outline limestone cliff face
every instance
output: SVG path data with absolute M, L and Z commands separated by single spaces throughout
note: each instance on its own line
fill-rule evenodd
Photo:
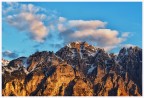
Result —
M 74 80 L 75 78 L 75 74 L 74 70 L 71 65 L 65 64 L 59 64 L 61 65 L 53 66 L 48 67 L 50 68 L 45 69 L 44 68 L 42 72 L 42 68 L 38 67 L 38 68 L 31 72 L 26 76 L 19 79 L 20 78 L 16 77 L 8 82 L 7 82 L 3 85 L 4 87 L 2 91 L 3 95 L 6 96 L 30 96 L 59 96 L 57 95 L 61 96 L 66 95 L 66 88 L 69 86 L 70 82 Z M 77 85 L 80 90 L 84 88 L 89 91 L 88 86 L 86 83 L 82 82 L 83 84 L 83 86 L 79 86 L 81 85 L 81 82 L 75 82 L 78 84 L 74 86 L 74 92 L 76 88 L 77 90 Z M 82 93 L 84 92 L 81 92 L 77 93 L 72 93 L 70 94 L 77 95 Z M 84 95 L 92 95 L 92 93 L 90 94 L 88 93 Z
M 2 66 L 2 95 L 5 96 L 141 96 L 142 94 L 142 51 L 139 47 L 125 48 L 121 49 L 118 55 L 111 54 L 105 53 L 104 49 L 96 48 L 93 46 L 89 45 L 85 42 L 73 42 L 68 45 L 60 50 L 56 53 L 44 51 L 42 52 L 37 52 L 29 57 L 21 57 L 11 61 L 7 66 Z
M 98 67 L 98 72 L 101 72 L 99 73 L 98 74 L 94 81 L 94 94 L 97 96 L 140 96 L 140 93 L 138 91 L 138 85 L 131 80 L 127 75 L 127 74 L 123 77 L 119 75 L 119 74 L 114 71 L 110 70 L 110 72 L 108 73 L 104 73 L 104 70 L 103 70 L 99 68 Z

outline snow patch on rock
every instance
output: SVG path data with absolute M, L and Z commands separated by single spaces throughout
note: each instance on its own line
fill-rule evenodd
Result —
M 91 65 L 91 67 L 88 71 L 87 74 L 93 73 L 91 72 L 97 67 L 93 65 L 95 64 Z

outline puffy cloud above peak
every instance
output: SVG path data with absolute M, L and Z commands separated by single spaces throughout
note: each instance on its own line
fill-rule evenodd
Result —
M 22 13 L 15 15 L 11 16 L 13 15 L 8 16 L 6 19 L 9 24 L 17 28 L 17 29 L 25 31 L 29 33 L 30 34 L 28 34 L 30 38 L 39 42 L 43 42 L 45 37 L 46 37 L 48 33 L 48 29 L 46 27 L 43 23 L 43 22 L 39 20 L 36 16 L 37 15 L 31 14 L 33 13 L 22 12 Z
M 127 32 L 120 34 L 120 32 L 116 30 L 112 30 L 108 28 L 106 28 L 106 24 L 108 23 L 98 20 L 67 20 L 66 22 L 58 24 L 58 29 L 60 33 L 60 35 L 64 40 L 65 43 L 68 43 L 72 41 L 86 41 L 94 44 L 98 47 L 103 48 L 105 48 L 106 51 L 109 51 L 117 46 L 121 43 L 125 41 L 129 35 L 129 33 Z
M 48 18 L 46 14 L 47 13 L 49 12 L 46 12 L 46 10 L 40 7 L 38 7 L 32 4 L 13 3 L 4 3 L 8 6 L 6 7 L 4 7 L 3 12 L 3 18 L 4 16 L 3 20 L 4 20 L 10 24 L 10 25 L 14 27 L 20 31 L 25 31 L 30 39 L 34 40 L 38 42 L 44 42 L 47 37 L 47 36 L 49 32 L 48 24 L 45 24 L 44 20 L 48 20 L 49 16 Z M 51 15 L 53 15 L 52 13 Z M 10 10 L 7 10 L 8 9 Z
M 89 36 L 91 39 L 90 40 L 97 43 L 97 45 L 102 46 L 110 45 L 114 45 L 119 43 L 123 40 L 122 39 L 118 37 L 118 31 L 114 30 L 106 29 L 99 29 L 95 30 L 91 29 L 89 30 L 77 31 L 72 34 L 71 37 L 73 37 L 79 39 L 79 38 L 85 40 L 86 38 L 87 40 Z
M 103 22 L 99 20 L 91 20 L 87 21 L 83 20 L 69 20 L 68 23 L 70 27 L 73 27 L 79 29 L 92 29 L 101 28 L 99 27 L 104 28 L 106 24 L 106 22 Z

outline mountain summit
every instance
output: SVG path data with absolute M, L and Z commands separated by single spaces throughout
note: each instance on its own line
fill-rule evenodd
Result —
M 58 50 L 56 53 L 44 51 L 40 52 L 36 52 L 28 57 L 21 57 L 13 60 L 9 62 L 6 62 L 6 66 L 2 66 L 2 95 L 5 96 L 142 96 L 142 49 L 135 47 L 125 48 L 125 47 L 121 49 L 118 55 L 112 54 L 107 53 L 104 49 L 98 48 L 88 44 L 87 42 L 73 42 Z

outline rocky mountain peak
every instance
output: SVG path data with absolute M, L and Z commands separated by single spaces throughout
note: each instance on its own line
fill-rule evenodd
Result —
M 116 55 L 113 53 L 107 53 L 104 49 L 93 47 L 95 46 L 90 45 L 86 42 L 73 42 L 58 50 L 56 53 L 48 51 L 37 52 L 33 54 L 28 57 L 20 57 L 11 61 L 7 66 L 2 66 L 2 88 L 3 86 L 2 92 L 3 96 L 12 96 L 10 95 L 17 96 L 141 96 L 142 94 L 142 49 L 137 47 L 123 48 L 121 49 L 118 55 Z
M 96 49 L 97 48 L 93 46 L 88 44 L 87 42 L 82 42 L 78 41 L 76 42 L 72 42 L 65 46 L 71 49 L 73 48 L 78 50 L 79 51 L 82 49 L 88 49 L 90 51 L 95 51 Z
M 66 46 L 62 48 L 58 51 L 57 50 L 56 55 L 63 59 L 63 60 L 67 61 L 67 63 L 73 66 L 73 68 L 81 70 L 85 75 L 87 72 L 88 67 L 93 64 L 94 58 L 95 54 L 96 56 L 96 51 L 99 51 L 100 49 L 88 44 L 87 42 L 73 42 L 71 43 Z

